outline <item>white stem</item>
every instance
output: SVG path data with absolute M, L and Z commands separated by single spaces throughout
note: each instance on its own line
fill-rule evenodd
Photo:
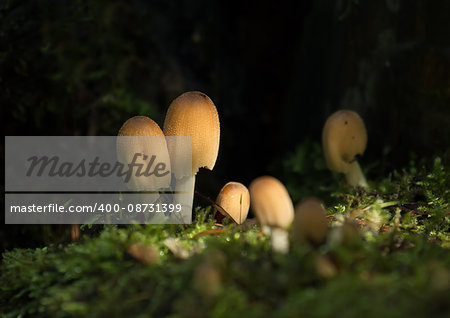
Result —
M 358 162 L 354 161 L 350 166 L 350 170 L 345 174 L 347 182 L 350 186 L 354 187 L 359 186 L 365 188 L 369 187 L 368 186 L 367 182 Z
M 274 228 L 271 228 L 271 242 L 273 251 L 285 254 L 289 251 L 289 242 L 288 231 L 284 229 L 276 227 L 272 227 Z
M 183 223 L 188 224 L 192 223 L 192 213 L 194 192 L 195 182 L 195 175 L 191 177 L 191 176 L 181 178 L 176 180 L 175 190 L 176 192 L 173 197 L 174 199 L 174 204 L 181 204 L 182 206 L 183 213 L 181 213 Z
M 270 236 L 271 234 L 271 227 L 267 225 L 262 225 L 262 229 L 261 227 L 263 233 L 266 235 Z

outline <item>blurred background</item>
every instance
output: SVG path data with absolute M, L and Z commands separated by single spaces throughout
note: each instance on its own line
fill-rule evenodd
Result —
M 377 180 L 406 165 L 412 160 L 442 156 L 447 165 L 450 136 L 450 0 L 386 0 L 222 1 L 124 1 L 90 0 L 66 1 L 46 0 L 32 1 L 4 0 L 0 2 L 0 99 L 3 111 L 2 124 L 6 135 L 115 135 L 126 120 L 135 115 L 146 115 L 162 126 L 166 110 L 172 100 L 185 91 L 199 90 L 209 95 L 217 106 L 221 123 L 221 143 L 215 171 L 201 171 L 197 178 L 197 190 L 214 199 L 222 186 L 229 181 L 238 181 L 247 185 L 258 175 L 271 174 L 285 182 L 295 202 L 304 196 L 327 194 L 327 185 L 344 179 L 327 171 L 320 144 L 321 130 L 326 118 L 336 110 L 345 108 L 357 111 L 365 120 L 368 131 L 369 143 L 361 164 L 369 180 Z M 7 226 L 0 234 L 4 248 L 28 243 L 11 242 L 11 233 L 28 228 Z

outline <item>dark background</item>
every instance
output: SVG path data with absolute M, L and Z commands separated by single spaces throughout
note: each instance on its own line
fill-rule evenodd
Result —
M 332 182 L 331 174 L 326 173 L 320 148 L 321 129 L 326 118 L 337 109 L 346 108 L 356 110 L 365 119 L 370 143 L 361 163 L 369 179 L 379 179 L 390 171 L 403 167 L 413 158 L 430 158 L 447 153 L 450 143 L 450 1 L 351 0 L 267 1 L 108 1 L 104 0 L 66 1 L 47 0 L 33 1 L 2 0 L 0 5 L 0 102 L 3 110 L 2 125 L 6 135 L 116 135 L 123 122 L 134 115 L 147 115 L 162 126 L 167 108 L 171 101 L 184 91 L 199 90 L 209 95 L 217 106 L 221 123 L 221 142 L 218 160 L 214 172 L 200 171 L 196 189 L 213 198 L 227 181 L 239 181 L 247 185 L 254 177 L 269 173 L 286 182 L 294 201 L 306 194 L 317 194 L 315 169 L 323 182 Z M 301 184 L 309 191 L 297 192 L 293 184 Z

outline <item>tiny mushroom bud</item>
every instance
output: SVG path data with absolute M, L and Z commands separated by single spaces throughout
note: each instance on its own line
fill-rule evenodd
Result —
M 328 231 L 328 222 L 327 222 L 325 210 L 322 203 L 317 198 L 309 198 L 297 205 L 295 209 L 295 216 L 293 224 L 293 234 L 295 239 L 308 242 L 314 245 L 319 245 L 325 242 Z
M 165 138 L 163 133 L 159 126 L 150 118 L 143 116 L 136 116 L 127 120 L 120 129 L 118 133 L 117 144 L 117 155 L 118 161 L 125 165 L 134 162 L 137 168 L 141 164 L 143 168 L 141 172 L 148 172 L 151 176 L 136 176 L 138 169 L 134 170 L 131 178 L 129 182 L 128 187 L 134 190 L 145 190 L 156 191 L 156 190 L 169 187 L 171 179 L 170 172 L 171 167 L 169 154 Z M 159 138 L 145 138 L 146 136 L 153 137 L 161 137 Z M 128 138 L 130 137 L 143 137 L 141 138 Z
M 220 270 L 210 262 L 204 262 L 199 264 L 195 270 L 194 275 L 194 286 L 197 291 L 204 297 L 208 300 L 210 300 L 216 296 L 220 290 L 222 283 L 222 275 Z
M 287 229 L 292 223 L 294 216 L 294 207 L 288 192 L 282 183 L 276 178 L 269 176 L 261 176 L 252 181 L 249 188 L 252 208 L 263 230 L 267 234 L 271 234 L 272 247 L 274 251 L 283 252 L 287 252 L 289 247 L 288 234 Z
M 357 159 L 364 153 L 367 142 L 367 132 L 363 120 L 356 112 L 348 110 L 339 110 L 331 115 L 327 120 L 324 126 L 322 134 L 322 144 L 327 164 L 330 170 L 346 174 L 347 183 L 351 186 L 356 186 L 367 187 L 367 183 L 359 165 Z
M 335 264 L 330 260 L 330 258 L 324 255 L 318 255 L 316 258 L 315 262 L 315 266 L 316 272 L 320 277 L 328 279 L 333 277 L 336 276 L 337 272 L 337 268 Z
M 248 214 L 250 203 L 250 197 L 248 189 L 242 184 L 238 182 L 229 182 L 221 189 L 219 194 L 216 200 L 216 203 L 225 210 L 233 221 L 238 224 L 242 224 L 246 219 Z
M 142 263 L 146 265 L 152 264 L 157 262 L 159 257 L 157 248 L 153 245 L 150 245 L 138 243 L 133 243 L 128 249 L 128 253 L 138 260 Z
M 165 119 L 163 131 L 166 136 L 190 136 L 192 141 L 191 153 L 192 171 L 187 175 L 183 172 L 184 176 L 180 176 L 177 170 L 186 160 L 187 150 L 191 145 L 181 144 L 177 141 L 169 141 L 169 147 L 172 163 L 172 167 L 178 177 L 176 181 L 176 191 L 180 192 L 192 192 L 189 198 L 175 195 L 175 200 L 183 205 L 192 207 L 193 193 L 195 182 L 195 175 L 201 167 L 213 170 L 218 154 L 220 135 L 220 126 L 218 112 L 213 102 L 206 94 L 196 91 L 191 91 L 181 95 L 174 100 L 169 107 Z
M 208 249 L 203 255 L 203 260 L 196 268 L 194 272 L 194 277 L 193 283 L 194 287 L 206 300 L 210 300 L 216 296 L 222 287 L 223 281 L 223 272 L 226 267 L 227 261 L 226 255 L 222 251 L 214 249 Z

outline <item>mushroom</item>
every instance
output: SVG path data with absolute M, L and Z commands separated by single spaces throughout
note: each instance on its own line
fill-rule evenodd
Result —
M 197 292 L 201 295 L 207 300 L 212 300 L 218 294 L 222 287 L 223 283 L 223 270 L 226 265 L 227 260 L 225 255 L 222 251 L 214 249 L 208 249 L 203 255 L 204 257 L 202 262 L 198 264 L 194 271 L 193 280 L 193 286 Z
M 356 186 L 367 187 L 367 182 L 356 159 L 364 153 L 367 142 L 367 132 L 363 121 L 359 115 L 355 112 L 350 110 L 339 110 L 331 115 L 327 120 L 324 126 L 322 134 L 322 143 L 327 165 L 330 170 L 345 174 L 347 182 L 350 186 Z
M 322 202 L 315 198 L 308 198 L 297 205 L 295 209 L 295 215 L 293 223 L 293 234 L 294 238 L 300 241 L 305 241 L 317 246 L 325 242 L 328 231 L 328 223 L 326 217 L 326 213 Z
M 149 244 L 135 243 L 128 248 L 127 252 L 136 259 L 138 260 L 145 265 L 147 265 L 152 264 L 157 262 L 159 257 L 158 249 L 153 245 Z
M 292 223 L 294 216 L 294 209 L 293 204 L 287 190 L 279 180 L 271 176 L 261 176 L 252 181 L 249 187 L 252 208 L 261 226 L 264 233 L 271 235 L 272 248 L 275 251 L 284 253 L 288 251 L 289 247 L 288 234 L 287 229 Z
M 222 274 L 220 270 L 215 266 L 209 262 L 203 262 L 198 265 L 195 269 L 194 274 L 193 284 L 198 293 L 208 300 L 213 299 L 219 292 L 222 286 Z
M 169 188 L 171 179 L 170 173 L 165 173 L 171 170 L 169 153 L 164 135 L 158 124 L 148 117 L 142 116 L 136 116 L 127 120 L 120 129 L 118 133 L 117 144 L 117 153 L 118 161 L 126 166 L 134 161 L 136 169 L 133 173 L 127 185 L 131 189 L 137 191 L 156 191 L 160 189 Z M 149 168 L 157 169 L 160 168 L 165 170 L 166 172 L 154 173 L 149 176 L 138 176 L 136 175 L 141 164 L 140 173 L 150 173 Z M 153 136 L 161 138 L 144 138 L 147 136 Z
M 337 275 L 338 271 L 337 267 L 329 256 L 320 254 L 316 256 L 315 263 L 315 268 L 316 272 L 319 276 L 323 278 L 328 279 L 332 278 Z
M 248 189 L 242 184 L 238 182 L 228 182 L 220 191 L 218 196 L 216 200 L 216 203 L 225 210 L 228 215 L 223 216 L 229 216 L 234 222 L 238 224 L 242 224 L 246 219 L 248 214 L 250 203 L 250 197 Z M 219 210 L 222 214 L 224 213 Z
M 338 226 L 334 226 L 330 232 L 328 241 L 330 246 L 348 245 L 358 241 L 360 238 L 359 227 L 357 222 L 351 220 L 347 220 Z
M 163 131 L 166 136 L 191 136 L 191 144 L 184 143 L 177 139 L 168 139 L 169 150 L 172 162 L 172 168 L 177 179 L 176 190 L 178 192 L 188 191 L 192 193 L 188 202 L 183 202 L 187 205 L 192 206 L 193 195 L 193 191 L 195 183 L 195 176 L 201 166 L 210 170 L 214 168 L 218 153 L 220 136 L 220 126 L 218 112 L 213 102 L 206 94 L 196 91 L 191 91 L 181 95 L 174 100 L 169 107 L 165 118 Z M 188 173 L 182 169 L 183 163 L 188 161 L 192 163 L 192 169 Z M 191 158 L 185 157 L 191 153 Z M 192 147 L 189 153 L 189 147 Z

